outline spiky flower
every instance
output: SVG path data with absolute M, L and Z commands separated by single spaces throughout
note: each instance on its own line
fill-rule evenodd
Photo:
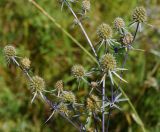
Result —
M 104 38 L 104 40 L 109 39 L 112 37 L 112 28 L 107 24 L 103 23 L 98 27 L 97 32 L 97 36 L 98 34 L 99 38 L 103 40 Z
M 90 0 L 83 0 L 82 3 L 82 7 L 83 11 L 89 11 L 90 9 L 91 4 L 90 6 Z
M 60 80 L 56 82 L 55 87 L 57 90 L 63 91 L 63 82 L 64 81 Z
M 74 94 L 72 93 L 74 92 L 68 91 L 63 91 L 62 96 L 62 100 L 65 102 L 69 103 L 73 103 L 73 105 L 76 101 L 76 98 Z
M 16 51 L 15 47 L 14 47 L 10 45 L 6 46 L 5 46 L 3 50 L 4 54 L 7 59 L 11 59 L 11 58 L 16 56 Z
M 123 19 L 119 17 L 117 17 L 116 19 L 115 17 L 114 24 L 115 28 L 117 29 L 121 29 L 125 27 L 125 23 Z
M 133 12 L 132 17 L 135 22 L 144 23 L 147 19 L 147 15 L 146 11 L 144 7 L 140 6 L 141 7 L 136 7 Z
M 81 78 L 81 77 L 85 76 L 85 71 L 83 66 L 78 64 L 77 64 L 73 66 L 71 70 L 73 76 L 77 78 Z
M 87 98 L 86 106 L 88 110 L 92 111 L 96 111 L 99 110 L 100 106 L 100 101 L 97 96 L 93 95 L 91 95 L 91 96 Z
M 63 93 L 63 82 L 64 81 L 60 80 L 56 82 L 55 87 L 58 92 L 58 98 L 60 94 L 62 91 Z
M 132 43 L 133 41 L 133 35 L 131 33 L 127 33 L 127 35 L 126 33 L 122 39 L 123 43 L 123 44 L 128 45 Z
M 107 53 L 108 54 L 103 55 L 100 61 L 103 69 L 104 69 L 105 73 L 106 72 L 109 70 L 114 70 L 116 67 L 116 61 L 115 57 L 111 54 Z
M 67 117 L 69 113 L 69 111 L 67 105 L 65 103 L 61 103 L 58 105 L 58 109 L 60 113 L 61 112 L 65 114 Z
M 28 69 L 30 68 L 31 60 L 30 62 L 29 58 L 25 58 L 27 57 L 23 58 L 21 61 L 21 66 L 22 64 L 23 68 Z
M 42 77 L 37 76 L 33 76 L 32 79 L 31 84 L 30 82 L 30 87 L 33 89 L 38 92 L 42 92 L 45 88 L 45 83 L 44 79 L 40 78 Z

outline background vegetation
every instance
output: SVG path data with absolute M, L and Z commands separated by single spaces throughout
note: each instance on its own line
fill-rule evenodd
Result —
M 22 77 L 21 71 L 13 66 L 8 68 L 4 59 L 2 51 L 3 47 L 8 44 L 13 44 L 18 50 L 19 54 L 29 57 L 32 62 L 32 71 L 46 79 L 48 89 L 54 88 L 54 84 L 57 80 L 62 79 L 70 86 L 66 88 L 75 91 L 76 85 L 70 75 L 70 69 L 73 64 L 79 63 L 84 65 L 86 69 L 96 64 L 78 47 L 49 20 L 42 14 L 27 0 L 0 0 L 0 131 L 5 132 L 38 132 L 43 131 L 47 132 L 54 131 L 76 131 L 67 122 L 58 115 L 53 117 L 47 124 L 43 124 L 50 114 L 50 110 L 48 106 L 37 100 L 31 105 L 30 101 L 32 97 L 30 91 L 27 87 L 25 77 Z M 159 132 L 160 128 L 160 66 L 160 1 L 156 0 L 111 0 L 91 0 L 92 8 L 89 14 L 89 18 L 84 23 L 88 33 L 91 38 L 95 43 L 97 42 L 96 31 L 97 26 L 103 22 L 110 23 L 111 25 L 115 17 L 120 16 L 128 23 L 131 18 L 131 12 L 136 6 L 143 5 L 147 9 L 149 16 L 148 23 L 154 25 L 154 29 L 148 26 L 144 26 L 143 32 L 138 34 L 138 37 L 135 46 L 146 50 L 146 52 L 131 51 L 126 67 L 130 69 L 125 77 L 129 83 L 125 86 L 123 88 L 135 106 L 147 129 L 152 132 Z M 55 0 L 37 0 L 38 3 L 52 16 L 56 19 L 58 23 L 62 25 L 64 29 L 71 33 L 86 49 L 90 50 L 87 43 L 80 30 L 76 25 L 73 29 L 73 18 L 67 8 L 66 8 L 61 12 L 59 3 Z M 140 128 L 130 115 L 131 115 L 131 109 L 127 103 L 123 103 L 121 107 L 125 110 L 123 112 L 115 110 L 111 117 L 110 130 L 114 132 L 127 131 L 140 132 Z M 83 96 L 87 91 L 86 87 L 81 87 L 77 94 Z M 80 10 L 81 2 L 79 2 L 73 7 L 78 13 Z

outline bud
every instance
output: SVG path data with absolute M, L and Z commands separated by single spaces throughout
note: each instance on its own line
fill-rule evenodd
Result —
M 122 39 L 123 43 L 123 44 L 128 45 L 132 43 L 133 41 L 133 35 L 131 33 L 127 33 L 127 35 L 126 33 Z
M 90 0 L 83 0 L 82 3 L 82 9 L 85 11 L 89 11 L 90 9 Z
M 22 64 L 23 68 L 28 69 L 30 68 L 31 61 L 27 58 L 23 58 L 21 61 L 21 66 Z
M 103 69 L 104 69 L 105 72 L 109 70 L 111 70 L 111 71 L 115 69 L 116 67 L 116 61 L 115 57 L 111 54 L 107 53 L 108 54 L 103 55 L 100 61 L 101 64 Z
M 63 82 L 64 81 L 60 80 L 56 82 L 55 87 L 57 89 L 58 93 L 58 97 L 59 97 L 61 92 L 63 92 Z
M 16 55 L 16 51 L 15 47 L 8 45 L 9 46 L 5 46 L 3 51 L 5 55 L 7 58 L 8 59 L 12 58 L 10 57 L 15 57 Z
M 125 27 L 125 23 L 123 19 L 119 17 L 117 17 L 114 21 L 114 25 L 116 29 L 121 29 Z
M 64 81 L 60 80 L 56 82 L 55 87 L 58 91 L 63 91 L 63 82 Z
M 43 79 L 41 77 L 37 76 L 33 76 L 32 79 L 31 84 L 30 82 L 30 87 L 35 90 L 39 92 L 42 92 L 45 88 L 45 83 Z
M 86 101 L 87 105 L 86 103 L 87 109 L 88 109 L 92 111 L 97 111 L 100 107 L 100 102 L 97 96 L 93 95 L 91 95 L 91 96 L 87 98 L 87 103 Z
M 66 91 L 63 91 L 62 96 L 63 101 L 71 103 L 75 103 L 76 101 L 75 95 L 71 92 L 69 91 L 70 92 Z
M 112 36 L 112 28 L 107 24 L 104 23 L 100 25 L 97 30 L 97 35 L 98 35 L 100 39 L 105 39 L 103 40 L 110 39 Z
M 84 66 L 82 66 L 78 64 L 76 65 L 74 65 L 71 70 L 73 76 L 79 78 L 84 76 L 85 75 L 85 71 L 83 67 Z
M 146 11 L 144 7 L 136 7 L 133 12 L 132 17 L 135 22 L 143 23 L 144 22 L 147 20 L 147 15 Z
M 91 87 L 93 88 L 97 88 L 98 87 L 98 83 L 96 82 L 91 82 Z

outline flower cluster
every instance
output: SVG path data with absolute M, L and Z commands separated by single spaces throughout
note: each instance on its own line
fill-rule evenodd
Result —
M 120 17 L 116 17 L 114 21 L 114 28 L 118 34 L 115 35 L 114 32 L 109 24 L 103 23 L 97 28 L 97 35 L 99 39 L 99 44 L 98 51 L 105 44 L 105 50 L 101 52 L 97 52 L 97 51 L 92 44 L 89 38 L 76 14 L 73 10 L 71 4 L 72 2 L 76 2 L 76 0 L 59 0 L 62 4 L 62 9 L 65 3 L 75 18 L 76 23 L 80 26 L 91 47 L 94 52 L 98 65 L 97 67 L 93 67 L 89 70 L 85 70 L 83 66 L 79 64 L 74 64 L 71 70 L 72 77 L 76 78 L 78 82 L 78 89 L 82 79 L 83 83 L 83 86 L 87 88 L 91 88 L 90 92 L 86 93 L 84 101 L 80 99 L 74 95 L 77 95 L 70 90 L 72 89 L 66 90 L 64 84 L 62 80 L 57 81 L 54 86 L 54 90 L 47 91 L 44 79 L 41 77 L 36 75 L 30 76 L 29 72 L 31 65 L 31 61 L 26 57 L 16 57 L 16 50 L 13 46 L 9 45 L 4 47 L 4 54 L 7 61 L 11 61 L 23 71 L 28 78 L 30 87 L 34 95 L 31 101 L 32 103 L 39 94 L 43 101 L 50 105 L 53 112 L 47 120 L 46 122 L 57 112 L 64 117 L 76 127 L 82 131 L 86 129 L 87 124 L 92 125 L 92 121 L 89 121 L 89 119 L 94 119 L 96 127 L 96 122 L 101 122 L 105 125 L 105 114 L 108 113 L 108 106 L 110 110 L 111 109 L 116 108 L 121 110 L 117 103 L 128 100 L 129 99 L 123 98 L 119 98 L 123 95 L 119 91 L 119 84 L 117 85 L 116 81 L 113 76 L 115 76 L 123 82 L 128 82 L 122 78 L 122 73 L 120 76 L 117 72 L 126 70 L 122 64 L 122 68 L 118 68 L 119 61 L 117 58 L 124 54 L 128 56 L 128 49 L 131 49 L 136 36 L 136 32 L 134 37 L 126 25 L 124 20 Z M 147 19 L 147 15 L 145 9 L 142 7 L 137 7 L 133 12 L 132 16 L 133 22 L 138 24 L 145 23 Z M 91 7 L 90 0 L 82 0 L 82 8 L 83 12 L 82 15 L 85 15 L 89 11 Z M 114 49 L 126 49 L 118 57 L 115 54 Z M 45 92 L 50 93 L 55 99 L 52 101 L 46 97 Z M 83 115 L 87 117 L 85 124 L 81 123 L 81 119 L 79 117 L 83 116 Z M 106 91 L 109 85 L 111 90 Z M 102 126 L 102 131 L 104 131 L 104 126 Z M 126 60 L 126 56 L 125 55 L 124 64 Z M 116 85 L 118 87 L 116 91 L 115 89 Z M 75 125 L 73 121 L 74 121 L 78 124 Z M 107 80 L 110 83 L 106 83 Z M 101 95 L 101 101 L 99 98 Z M 56 94 L 54 93 L 56 90 Z M 102 120 L 100 119 L 102 116 Z M 97 127 L 94 131 L 96 131 Z

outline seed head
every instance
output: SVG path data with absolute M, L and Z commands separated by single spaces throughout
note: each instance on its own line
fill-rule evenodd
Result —
M 41 77 L 37 76 L 33 76 L 32 79 L 31 84 L 30 82 L 30 87 L 35 90 L 41 92 L 45 89 L 45 83 L 43 79 Z
M 22 66 L 26 69 L 29 69 L 30 67 L 31 61 L 27 58 L 26 57 L 22 59 L 21 62 Z
M 123 43 L 123 44 L 128 45 L 132 43 L 133 39 L 133 35 L 131 33 L 127 33 L 127 35 L 126 33 L 122 39 Z
M 60 103 L 58 106 L 59 111 L 67 115 L 68 116 L 69 111 L 67 105 L 63 103 Z
M 69 91 L 63 91 L 62 96 L 62 98 L 64 102 L 75 103 L 76 101 L 75 95 L 71 92 Z
M 63 91 L 63 82 L 64 81 L 60 80 L 56 82 L 55 87 L 58 91 Z
M 85 71 L 83 67 L 84 66 L 82 66 L 78 64 L 76 65 L 74 65 L 71 70 L 73 76 L 79 78 L 84 76 L 85 75 Z
M 85 11 L 89 11 L 90 9 L 90 5 L 91 7 L 90 2 L 90 0 L 83 0 L 82 3 L 82 9 Z
M 117 17 L 114 21 L 114 25 L 116 29 L 121 29 L 125 27 L 125 23 L 123 19 L 119 17 Z
M 6 57 L 9 59 L 12 57 L 15 57 L 16 55 L 16 51 L 15 47 L 14 47 L 10 45 L 6 46 L 5 46 L 3 51 Z
M 107 53 L 108 54 L 103 55 L 100 61 L 102 66 L 104 70 L 104 71 L 113 70 L 116 68 L 116 61 L 115 57 L 111 54 Z
M 143 23 L 144 22 L 147 20 L 147 14 L 145 8 L 141 6 L 142 7 L 136 7 L 133 12 L 132 17 L 135 22 Z
M 87 103 L 86 101 L 87 105 L 88 106 L 86 106 L 88 110 L 95 111 L 97 111 L 100 107 L 100 102 L 97 96 L 93 95 L 91 95 L 91 96 L 87 98 Z
M 112 28 L 107 24 L 104 23 L 100 25 L 97 30 L 97 35 L 98 35 L 100 39 L 106 39 L 104 40 L 109 39 L 112 37 Z

